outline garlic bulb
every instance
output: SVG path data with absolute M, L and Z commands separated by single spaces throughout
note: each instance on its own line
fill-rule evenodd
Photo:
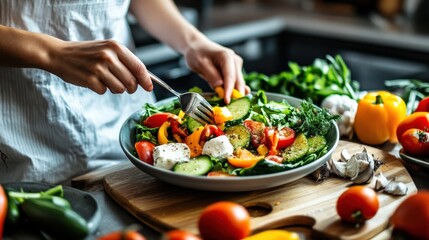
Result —
M 322 101 L 321 106 L 322 108 L 326 108 L 331 115 L 340 115 L 340 118 L 336 120 L 339 128 L 340 136 L 347 136 L 350 140 L 353 136 L 353 128 L 354 120 L 357 109 L 357 101 L 352 99 L 346 95 L 342 95 L 334 94 L 327 97 Z

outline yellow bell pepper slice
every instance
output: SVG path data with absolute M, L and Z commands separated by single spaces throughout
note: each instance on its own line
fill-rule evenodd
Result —
M 202 146 L 200 143 L 201 136 L 204 129 L 204 126 L 200 126 L 191 134 L 185 139 L 185 144 L 189 147 L 190 151 L 190 157 L 193 158 L 198 156 L 202 154 Z
M 259 156 L 255 155 L 248 150 L 244 148 L 238 148 L 235 152 L 234 156 L 230 157 L 227 158 L 228 162 L 235 167 L 247 168 L 251 167 L 264 158 L 264 156 Z
M 214 88 L 214 91 L 219 98 L 224 98 L 225 96 L 225 92 L 223 87 L 219 86 L 218 86 Z M 243 97 L 243 96 L 237 89 L 233 89 L 231 96 L 232 99 L 237 99 Z
M 250 236 L 243 239 L 242 240 L 290 240 L 299 240 L 299 234 L 295 232 L 292 232 L 284 230 L 267 230 Z
M 396 134 L 396 130 L 399 124 L 406 116 L 406 105 L 402 98 L 396 95 L 386 91 L 379 91 L 377 92 L 371 92 L 365 95 L 363 98 L 359 100 L 358 107 L 355 117 L 354 128 L 356 135 L 361 142 L 372 145 L 378 145 L 388 141 L 395 143 L 398 141 Z
M 168 137 L 168 132 L 167 130 L 170 125 L 171 124 L 167 121 L 163 123 L 159 129 L 158 132 L 157 137 L 159 145 L 166 144 L 169 142 Z
M 220 125 L 228 121 L 233 119 L 232 113 L 231 113 L 227 107 L 214 106 L 213 109 L 213 115 L 214 121 L 216 125 Z

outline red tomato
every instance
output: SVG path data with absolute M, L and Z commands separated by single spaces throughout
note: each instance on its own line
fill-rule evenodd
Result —
M 361 224 L 375 216 L 379 208 L 379 203 L 378 198 L 376 192 L 372 189 L 368 187 L 362 186 L 352 186 L 340 195 L 340 196 L 337 200 L 336 209 L 341 219 L 345 222 L 357 224 Z
M 276 155 L 277 153 L 279 138 L 279 134 L 276 128 L 272 127 L 265 127 L 264 132 L 265 138 L 264 136 L 265 142 L 262 143 L 266 144 L 269 148 L 268 156 L 269 155 Z
M 429 156 L 429 133 L 415 128 L 413 128 L 406 131 L 405 131 L 399 140 L 400 143 L 407 154 L 415 156 L 420 156 L 422 157 Z
M 278 140 L 277 149 L 283 149 L 289 146 L 294 142 L 295 138 L 295 131 L 292 129 L 288 127 L 284 127 L 279 131 L 278 138 L 279 138 Z
M 162 240 L 200 240 L 202 239 L 189 232 L 184 230 L 176 229 L 175 230 L 171 230 L 163 234 Z
M 429 131 L 429 112 L 415 112 L 408 116 L 398 125 L 396 133 L 397 134 L 397 138 L 400 139 L 404 132 L 409 129 L 414 128 L 416 128 L 425 131 Z
M 138 232 L 134 230 L 126 230 L 122 231 L 117 231 L 109 233 L 98 238 L 98 240 L 146 240 L 146 239 L 143 235 Z
M 232 202 L 225 201 L 221 201 L 212 204 L 205 208 L 201 214 L 199 219 L 198 226 L 200 234 L 204 240 L 238 240 L 243 238 L 249 235 L 250 231 L 250 216 L 246 209 L 242 205 Z
M 429 191 L 425 190 L 420 190 L 419 192 L 408 197 L 397 207 L 390 220 L 395 229 L 401 230 L 413 238 L 409 239 L 429 239 L 429 198 Z
M 171 113 L 155 113 L 147 118 L 143 121 L 143 125 L 147 127 L 152 128 L 160 127 L 164 122 L 168 120 L 169 116 L 170 117 L 175 115 Z
M 251 137 L 251 143 L 253 147 L 257 148 L 257 147 L 265 142 L 265 136 L 264 131 L 265 127 L 264 123 L 259 122 L 251 120 L 245 120 L 244 122 L 244 126 L 250 131 Z
M 419 103 L 416 109 L 415 108 L 415 112 L 429 112 L 429 97 L 425 97 L 427 98 L 422 99 Z
M 149 141 L 144 140 L 135 143 L 135 148 L 140 160 L 141 160 L 151 165 L 155 164 L 154 163 L 153 158 L 153 151 L 155 147 L 155 144 L 154 144 Z

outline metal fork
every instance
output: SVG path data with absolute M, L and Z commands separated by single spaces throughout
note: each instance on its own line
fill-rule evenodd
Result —
M 179 100 L 182 110 L 191 117 L 201 123 L 206 124 L 213 124 L 213 111 L 212 107 L 200 94 L 192 92 L 179 93 L 173 89 L 166 83 L 158 77 L 149 71 L 148 70 L 149 76 L 150 74 L 151 79 L 166 89 L 179 98 Z

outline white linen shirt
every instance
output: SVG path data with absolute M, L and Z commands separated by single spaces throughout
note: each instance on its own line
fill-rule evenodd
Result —
M 69 84 L 54 75 L 40 69 L 0 67 L 0 183 L 18 181 L 33 181 L 55 183 L 63 181 L 91 169 L 126 159 L 119 145 L 119 130 L 126 118 L 143 106 L 144 102 L 155 102 L 154 94 L 144 91 L 141 87 L 133 94 L 112 94 L 108 91 L 102 96 L 88 89 Z M 25 30 L 47 34 L 69 41 L 112 39 L 122 43 L 133 50 L 133 45 L 126 17 L 130 0 L 0 0 L 0 24 Z

